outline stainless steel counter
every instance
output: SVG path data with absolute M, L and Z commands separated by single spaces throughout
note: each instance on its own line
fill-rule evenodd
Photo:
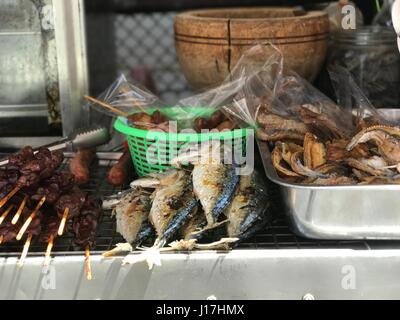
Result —
M 305 296 L 317 299 L 398 299 L 400 295 L 400 284 L 398 272 L 400 265 L 400 250 L 369 251 L 365 250 L 330 249 L 296 250 L 236 250 L 226 254 L 218 254 L 214 252 L 185 254 L 163 254 L 162 266 L 148 270 L 147 264 L 143 263 L 122 266 L 119 258 L 105 260 L 98 256 L 92 257 L 92 268 L 94 279 L 86 281 L 83 256 L 56 257 L 47 274 L 42 273 L 42 257 L 30 257 L 22 268 L 16 267 L 16 258 L 0 259 L 0 299 L 188 299 L 301 299 Z

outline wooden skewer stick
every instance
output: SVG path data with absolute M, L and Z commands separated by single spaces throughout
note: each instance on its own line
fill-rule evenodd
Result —
M 43 265 L 45 267 L 47 267 L 49 265 L 51 258 L 51 251 L 53 247 L 54 241 L 54 236 L 52 235 L 50 235 L 50 237 L 48 241 L 48 243 L 45 254 L 45 259 Z
M 0 208 L 2 208 L 16 193 L 22 188 L 18 186 L 14 187 L 4 198 L 0 200 Z
M 85 249 L 85 264 L 86 274 L 87 280 L 92 280 L 91 264 L 90 261 L 90 250 L 88 245 Z
M 90 96 L 85 95 L 84 98 L 105 108 L 122 116 L 128 117 L 128 113 L 122 111 L 104 102 L 94 98 Z M 141 106 L 139 102 L 135 101 L 133 101 L 134 106 L 138 108 L 141 112 L 148 114 L 148 112 Z
M 61 236 L 62 236 L 63 233 L 65 228 L 66 222 L 69 212 L 69 209 L 68 207 L 64 210 L 63 214 L 59 227 L 58 231 L 58 235 Z
M 17 235 L 16 240 L 20 240 L 29 226 L 32 221 L 35 217 L 37 213 L 43 204 L 45 202 L 46 198 L 44 195 L 42 198 L 36 206 L 32 213 L 24 223 Z
M 0 243 L 1 245 L 4 239 L 4 237 L 2 234 L 0 237 Z
M 1 215 L 0 219 L 0 223 L 1 225 L 4 220 L 5 220 L 9 213 L 14 207 L 14 206 L 12 203 L 2 215 Z
M 24 262 L 28 252 L 30 245 L 32 237 L 32 234 L 29 234 L 27 239 L 24 245 L 23 250 L 21 254 L 21 256 L 18 262 L 18 266 L 21 267 L 23 266 Z
M 27 200 L 28 198 L 28 197 L 26 194 L 20 205 L 18 209 L 11 222 L 14 226 L 17 223 L 24 208 Z
M 94 98 L 90 96 L 85 95 L 84 98 L 87 100 L 97 104 L 109 110 L 122 116 L 128 117 L 128 114 L 108 104 L 104 102 Z

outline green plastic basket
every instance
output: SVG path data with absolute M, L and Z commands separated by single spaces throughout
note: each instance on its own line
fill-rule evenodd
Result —
M 190 148 L 191 144 L 207 141 L 214 141 L 218 140 L 233 147 L 236 151 L 240 147 L 244 158 L 246 155 L 246 147 L 247 129 L 237 129 L 232 131 L 224 132 L 196 133 L 176 133 L 151 131 L 135 128 L 129 125 L 125 117 L 118 117 L 114 124 L 114 128 L 118 131 L 126 135 L 134 166 L 138 175 L 142 176 L 152 172 L 158 172 L 163 171 L 171 167 L 170 161 L 178 155 L 179 151 L 183 148 Z M 189 107 L 184 110 L 194 117 L 209 117 L 215 110 L 214 108 L 200 107 Z M 173 120 L 177 116 L 177 107 L 166 107 L 161 111 Z M 148 110 L 151 113 L 156 110 Z

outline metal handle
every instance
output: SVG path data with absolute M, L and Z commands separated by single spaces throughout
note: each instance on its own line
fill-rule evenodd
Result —
M 72 149 L 72 151 L 76 151 L 80 149 L 94 148 L 95 147 L 106 143 L 110 140 L 110 136 L 109 131 L 105 128 L 101 127 L 82 131 L 69 137 L 63 139 L 41 147 L 47 148 L 51 151 L 67 149 Z M 0 160 L 0 166 L 6 165 L 8 162 L 8 158 L 3 158 L 5 159 Z M 35 153 L 40 148 L 35 148 L 34 151 Z

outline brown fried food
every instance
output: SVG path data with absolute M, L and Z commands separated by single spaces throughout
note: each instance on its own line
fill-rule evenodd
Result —
M 334 139 L 336 140 L 326 142 L 326 161 L 342 161 L 348 158 L 366 158 L 370 156 L 370 153 L 366 144 L 359 144 L 354 147 L 351 151 L 345 150 L 350 140 L 344 139 Z
M 287 141 L 302 142 L 304 139 L 304 134 L 300 133 L 293 132 L 287 131 L 288 132 L 283 131 L 271 133 L 266 132 L 264 129 L 258 129 L 256 133 L 257 137 L 262 140 L 265 141 L 273 142 L 282 141 Z
M 312 181 L 311 184 L 316 185 L 326 186 L 341 185 L 349 185 L 356 184 L 356 181 L 350 177 L 344 176 L 330 176 L 332 177 L 322 178 L 318 178 Z
M 302 105 L 299 110 L 299 114 L 305 124 L 310 126 L 319 132 L 325 132 L 328 130 L 331 134 L 333 138 L 343 138 L 347 135 L 343 130 L 339 128 L 334 120 L 330 118 L 327 114 L 321 113 L 316 112 L 315 107 L 311 105 Z
M 318 171 L 313 170 L 303 165 L 302 161 L 303 157 L 303 152 L 301 151 L 297 151 L 291 155 L 290 161 L 290 165 L 293 171 L 302 176 L 312 177 L 316 178 L 317 177 L 324 177 L 327 176 Z
M 322 165 L 315 168 L 315 170 L 323 174 L 330 175 L 335 174 L 333 175 L 339 176 L 343 176 L 348 175 L 349 171 L 347 167 L 339 163 L 326 163 Z
M 217 126 L 216 129 L 221 132 L 221 131 L 226 130 L 230 131 L 234 129 L 235 128 L 235 124 L 230 120 L 226 120 L 224 121 Z
M 307 132 L 305 135 L 303 144 L 304 150 L 304 165 L 309 168 L 313 169 L 326 163 L 326 149 L 323 143 L 319 142 L 317 137 L 311 133 Z
M 391 164 L 396 164 L 400 162 L 400 129 L 395 127 L 379 125 L 380 126 L 372 126 L 361 131 L 351 139 L 350 143 L 346 147 L 347 150 L 352 150 L 356 146 L 361 143 L 372 142 L 377 146 L 379 154 L 380 154 Z
M 292 154 L 299 151 L 303 152 L 303 147 L 294 143 L 290 142 L 283 142 L 281 143 L 282 149 L 282 156 L 285 161 L 289 164 L 290 164 Z
M 142 112 L 138 112 L 130 115 L 127 117 L 129 123 L 139 129 L 148 130 L 153 127 L 152 122 L 152 117 L 146 113 Z
M 273 150 L 271 154 L 271 160 L 273 165 L 279 174 L 289 177 L 300 177 L 300 175 L 284 167 L 282 163 L 283 158 L 282 155 L 282 146 L 278 143 Z
M 365 159 L 358 159 L 350 158 L 345 160 L 347 164 L 351 167 L 367 173 L 370 175 L 375 176 L 393 176 L 393 172 L 389 169 L 383 168 L 386 166 L 381 163 L 379 165 L 379 160 L 376 160 L 380 157 L 371 157 L 373 158 Z
M 303 123 L 299 121 L 291 119 L 288 119 L 278 115 L 270 113 L 262 113 L 258 115 L 257 120 L 262 129 L 259 135 L 260 139 L 268 141 L 290 140 L 301 141 L 304 139 L 304 134 L 308 131 L 307 126 Z

